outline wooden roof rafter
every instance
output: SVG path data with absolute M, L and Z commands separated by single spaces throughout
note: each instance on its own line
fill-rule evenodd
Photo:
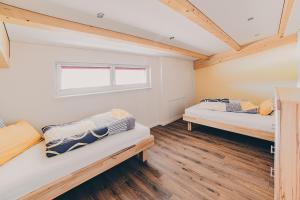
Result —
M 174 53 L 185 56 L 192 57 L 197 59 L 204 60 L 208 59 L 207 55 L 197 52 L 178 47 L 144 38 L 132 35 L 114 31 L 102 28 L 84 24 L 63 19 L 50 16 L 16 7 L 12 6 L 2 3 L 0 3 L 0 20 L 9 23 L 16 24 L 33 27 L 41 27 L 51 29 L 68 30 L 75 31 L 108 38 L 120 41 L 131 43 L 150 48 Z
M 237 51 L 241 49 L 241 46 L 232 38 L 217 25 L 208 17 L 203 13 L 195 6 L 187 0 L 160 0 L 160 2 L 164 4 L 170 8 L 184 16 L 190 20 L 197 24 L 216 37 L 225 43 L 233 49 L 237 50 Z

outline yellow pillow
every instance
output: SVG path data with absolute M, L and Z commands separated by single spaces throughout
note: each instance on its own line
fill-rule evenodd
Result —
M 264 101 L 260 104 L 259 109 L 259 114 L 262 115 L 266 116 L 267 115 L 271 114 L 273 111 L 273 102 L 270 98 L 269 100 Z
M 245 101 L 240 103 L 242 111 L 243 110 L 244 111 L 253 110 L 258 108 L 259 107 L 254 104 L 248 101 Z
M 111 112 L 114 117 L 121 119 L 125 117 L 127 117 L 131 115 L 126 111 L 122 109 L 112 109 L 112 111 Z
M 0 128 L 0 166 L 11 159 L 20 154 L 41 140 L 41 136 L 28 122 L 24 121 L 20 121 L 12 125 L 7 126 L 3 128 Z

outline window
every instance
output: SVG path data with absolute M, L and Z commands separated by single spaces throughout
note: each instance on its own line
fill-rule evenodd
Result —
M 108 67 L 86 67 L 66 66 L 62 66 L 61 69 L 61 88 L 62 90 L 66 89 L 83 88 L 94 87 L 98 87 L 109 86 L 111 81 L 110 80 L 110 68 Z
M 150 68 L 146 66 L 117 65 L 109 64 L 99 64 L 69 63 L 60 63 L 56 65 L 57 69 L 57 75 L 58 79 L 57 90 L 58 96 L 62 96 L 77 95 L 110 92 L 129 90 L 149 88 L 151 87 L 150 82 Z
M 138 67 L 134 68 L 126 67 L 115 67 L 115 75 L 116 85 L 123 85 L 142 84 L 146 84 L 147 82 L 147 69 L 144 67 Z

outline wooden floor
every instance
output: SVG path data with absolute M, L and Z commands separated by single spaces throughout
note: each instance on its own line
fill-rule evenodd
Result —
M 149 152 L 149 159 L 147 164 L 139 163 L 137 159 L 133 158 L 97 177 L 79 186 L 59 197 L 60 200 L 69 199 L 89 199 L 94 200 L 101 199 L 105 200 L 112 199 L 126 199 L 130 200 L 143 199 L 181 199 L 190 200 L 195 199 L 200 200 L 204 199 L 215 200 L 221 199 L 236 200 L 264 200 L 273 199 L 273 181 L 270 177 L 270 168 L 273 164 L 273 158 L 269 151 L 270 143 L 230 133 L 204 127 L 199 127 L 190 134 L 187 130 L 187 124 L 180 120 L 163 127 L 160 126 L 153 128 L 151 132 L 155 137 L 155 145 Z

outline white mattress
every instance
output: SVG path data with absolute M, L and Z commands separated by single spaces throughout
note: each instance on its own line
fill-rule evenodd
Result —
M 199 108 L 199 104 L 193 106 L 188 108 L 185 110 L 185 114 L 188 115 L 201 118 L 204 119 L 223 123 L 237 126 L 245 128 L 249 128 L 268 132 L 273 135 L 275 131 L 275 116 L 270 115 L 266 116 L 264 116 L 257 114 L 238 113 L 230 112 L 225 112 L 208 110 Z
M 39 143 L 12 160 L 0 167 L 0 200 L 10 200 L 18 198 L 42 186 L 71 173 L 96 161 L 108 156 L 132 145 L 150 136 L 150 129 L 137 123 L 135 129 L 108 137 L 82 148 L 60 155 L 48 159 L 45 154 L 45 146 L 44 142 Z

